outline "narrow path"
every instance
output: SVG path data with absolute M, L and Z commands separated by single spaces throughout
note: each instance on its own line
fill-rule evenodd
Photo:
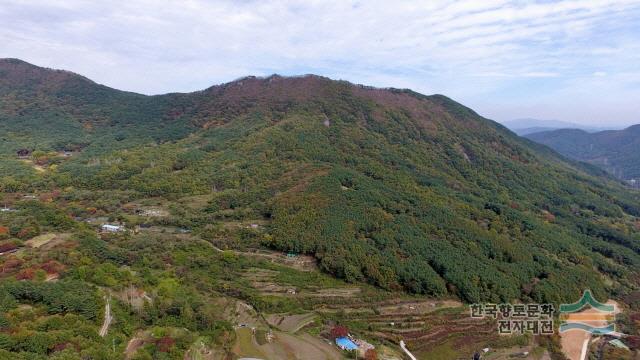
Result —
M 106 336 L 109 327 L 112 320 L 110 305 L 110 298 L 107 298 L 107 301 L 105 307 L 105 312 L 104 321 L 102 326 L 98 334 L 102 337 Z
M 589 347 L 590 337 L 586 339 L 585 339 L 583 343 L 581 351 L 580 360 L 585 360 L 587 356 L 587 352 Z
M 407 355 L 411 360 L 417 360 L 417 358 L 407 349 L 404 341 L 402 339 L 400 342 L 400 346 L 401 348 Z

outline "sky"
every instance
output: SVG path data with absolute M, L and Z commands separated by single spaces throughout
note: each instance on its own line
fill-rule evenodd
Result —
M 407 88 L 426 94 L 444 94 L 474 109 L 483 116 L 499 121 L 521 118 L 555 119 L 593 126 L 617 126 L 640 123 L 640 0 L 588 0 L 524 1 L 490 0 L 455 1 L 443 0 L 417 1 L 323 1 L 247 0 L 225 1 L 201 0 L 128 0 L 124 1 L 42 0 L 0 0 L 0 57 L 18 58 L 42 66 L 73 71 L 110 87 L 148 94 L 195 91 L 245 76 L 316 74 L 372 86 Z

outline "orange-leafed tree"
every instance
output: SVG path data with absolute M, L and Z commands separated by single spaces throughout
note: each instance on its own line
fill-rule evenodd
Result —
M 40 265 L 40 268 L 46 272 L 47 274 L 51 274 L 60 273 L 63 269 L 64 271 L 64 265 L 54 260 L 50 260 Z
M 22 269 L 17 275 L 16 273 L 16 279 L 19 280 L 32 280 L 35 276 L 35 269 L 31 268 L 24 268 L 26 269 Z
M 24 261 L 15 257 L 7 258 L 1 266 L 2 273 L 8 273 L 16 270 L 20 268 Z
M 366 350 L 364 358 L 366 360 L 377 360 L 377 353 L 375 349 L 369 349 L 367 350 Z
M 2 226 L 0 226 L 0 240 L 5 239 L 9 237 L 9 228 Z

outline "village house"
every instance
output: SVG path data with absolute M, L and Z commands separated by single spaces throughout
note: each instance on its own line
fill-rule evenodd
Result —
M 349 337 L 340 337 L 335 340 L 336 344 L 340 349 L 348 351 L 357 351 L 358 349 L 358 345 L 353 342 Z
M 101 230 L 105 232 L 113 232 L 111 233 L 121 232 L 125 231 L 125 227 L 120 225 L 117 225 L 105 224 L 101 226 Z

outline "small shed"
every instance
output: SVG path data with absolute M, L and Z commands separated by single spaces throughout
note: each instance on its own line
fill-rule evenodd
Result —
M 118 225 L 105 224 L 101 226 L 101 229 L 106 232 L 121 232 L 125 230 L 126 229 L 122 226 Z
M 348 351 L 357 350 L 359 346 L 355 344 L 352 340 L 347 337 L 340 337 L 335 340 L 337 346 L 343 350 L 350 350 Z

